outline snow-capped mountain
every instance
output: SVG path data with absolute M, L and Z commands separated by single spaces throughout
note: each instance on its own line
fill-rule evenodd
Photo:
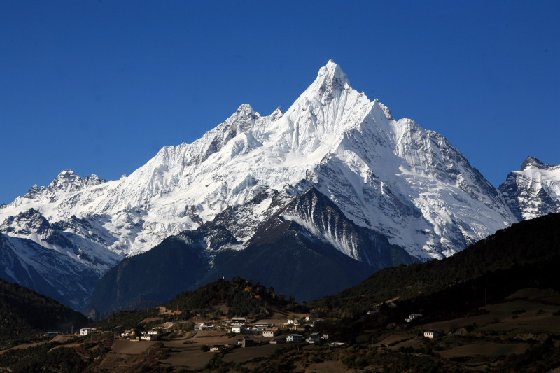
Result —
M 510 208 L 519 220 L 524 220 L 531 219 L 551 213 L 555 213 L 560 212 L 560 165 L 549 165 L 544 163 L 538 159 L 530 156 L 522 163 L 520 171 L 514 171 L 509 174 L 503 184 L 499 186 L 499 189 Z
M 385 105 L 352 88 L 346 75 L 336 63 L 329 61 L 319 71 L 315 80 L 284 113 L 279 108 L 269 115 L 261 115 L 248 105 L 241 105 L 229 118 L 196 141 L 162 148 L 153 158 L 130 175 L 114 181 L 105 181 L 94 175 L 82 178 L 71 171 L 63 171 L 48 187 L 33 187 L 27 194 L 0 208 L 0 231 L 8 235 L 32 240 L 48 249 L 66 253 L 72 259 L 88 265 L 100 273 L 122 258 L 148 251 L 166 238 L 220 219 L 234 238 L 218 246 L 207 245 L 207 251 L 244 250 L 261 224 L 312 187 L 325 196 L 355 225 L 385 237 L 394 245 L 404 248 L 414 257 L 422 259 L 448 257 L 473 242 L 509 225 L 517 220 L 496 189 L 440 134 L 423 128 L 410 119 L 394 119 Z M 356 252 L 344 230 L 333 229 L 311 215 L 307 222 L 294 215 L 286 214 L 284 218 L 306 226 L 309 232 L 318 232 L 343 254 L 358 260 L 366 260 L 365 254 Z M 68 243 L 50 238 L 54 233 L 67 237 Z M 38 222 L 30 226 L 26 216 L 35 216 Z
M 0 211 L 0 221 L 34 208 L 50 222 L 68 221 L 73 216 L 92 222 L 92 232 L 114 253 L 129 255 L 146 251 L 166 237 L 197 226 L 230 206 L 242 205 L 264 191 L 296 192 L 299 185 L 315 184 L 359 225 L 381 232 L 419 257 L 450 255 L 466 245 L 512 223 L 515 219 L 494 189 L 443 136 L 422 128 L 409 119 L 394 120 L 386 106 L 351 88 L 344 72 L 331 60 L 320 70 L 316 79 L 284 114 L 278 109 L 268 116 L 262 116 L 247 105 L 242 105 L 231 117 L 193 143 L 163 148 L 157 155 L 129 176 L 106 182 L 94 176 L 82 179 L 70 171 L 63 171 L 47 188 L 34 188 L 26 195 L 18 198 Z M 264 199 L 254 213 L 267 210 L 271 199 Z M 244 242 L 251 236 L 249 231 L 239 241 Z
M 383 268 L 416 262 L 402 247 L 389 244 L 387 238 L 369 229 L 358 226 L 348 219 L 334 203 L 312 187 L 305 192 L 297 196 L 262 223 L 242 250 L 212 250 L 217 247 L 230 247 L 238 243 L 227 222 L 243 215 L 242 209 L 228 209 L 221 213 L 212 221 L 203 224 L 193 231 L 186 231 L 166 239 L 150 251 L 125 259 L 106 273 L 98 283 L 92 296 L 90 305 L 95 315 L 103 315 L 116 310 L 153 306 L 168 301 L 181 292 L 195 289 L 206 283 L 225 277 L 229 278 L 240 277 L 258 282 L 301 300 L 315 299 L 350 287 L 365 279 L 373 272 Z

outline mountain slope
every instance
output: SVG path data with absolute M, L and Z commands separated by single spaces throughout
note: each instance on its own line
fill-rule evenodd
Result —
M 0 342 L 5 342 L 25 338 L 41 331 L 71 330 L 73 328 L 77 329 L 82 325 L 86 324 L 87 320 L 84 316 L 77 312 L 70 310 L 52 299 L 43 296 L 21 286 L 6 281 L 0 280 Z
M 239 252 L 225 252 L 215 259 L 214 278 L 222 275 L 227 277 L 240 276 L 273 287 L 281 293 L 295 296 L 299 300 L 310 300 L 354 285 L 376 270 L 396 265 L 415 262 L 413 258 L 402 248 L 389 244 L 386 238 L 367 229 L 356 225 L 349 219 L 327 198 L 313 188 L 295 198 L 275 215 L 260 226 L 245 249 Z
M 130 309 L 144 307 L 150 307 L 170 299 L 181 292 L 197 287 L 209 269 L 209 263 L 204 254 L 203 249 L 196 240 L 191 240 L 188 234 L 168 238 L 149 252 L 125 259 L 115 267 L 108 271 L 97 284 L 91 299 L 96 314 L 104 315 L 114 310 L 121 309 Z
M 303 194 L 292 199 L 259 227 L 244 250 L 223 250 L 214 252 L 209 248 L 216 247 L 236 246 L 237 240 L 222 222 L 240 212 L 228 210 L 220 214 L 214 221 L 204 224 L 194 231 L 187 231 L 167 239 L 152 250 L 124 260 L 111 270 L 99 281 L 92 298 L 92 307 L 99 315 L 120 309 L 133 308 L 160 303 L 168 300 L 182 291 L 191 290 L 201 285 L 224 277 L 228 278 L 241 277 L 258 282 L 301 300 L 313 299 L 342 290 L 359 282 L 378 269 L 416 261 L 404 249 L 388 243 L 386 238 L 367 229 L 356 225 L 350 220 L 328 199 L 312 187 Z
M 320 300 L 316 306 L 334 310 L 351 310 L 361 313 L 397 296 L 400 302 L 421 296 L 425 297 L 452 289 L 456 290 L 456 296 L 460 298 L 469 284 L 478 282 L 486 276 L 495 276 L 496 283 L 504 284 L 508 281 L 516 285 L 516 273 L 533 273 L 533 280 L 537 279 L 538 267 L 546 271 L 542 273 L 542 279 L 554 278 L 554 272 L 550 264 L 560 264 L 560 214 L 551 214 L 546 216 L 518 223 L 478 242 L 452 257 L 444 260 L 386 269 L 378 272 L 360 284 L 337 295 Z M 525 276 L 523 285 L 528 287 L 537 285 L 529 276 Z M 504 289 L 512 290 L 503 284 Z M 486 286 L 490 287 L 491 280 Z
M 0 279 L 17 283 L 45 295 L 49 296 L 70 307 L 83 310 L 95 284 L 99 278 L 99 274 L 91 269 L 90 267 L 70 258 L 66 254 L 43 247 L 30 240 L 7 236 L 0 233 Z
M 167 309 L 180 310 L 187 314 L 194 316 L 198 313 L 213 313 L 217 310 L 225 310 L 226 316 L 255 316 L 259 315 L 263 316 L 267 316 L 275 311 L 285 312 L 288 310 L 294 310 L 303 309 L 300 305 L 288 299 L 283 295 L 277 294 L 274 289 L 239 278 L 234 278 L 231 280 L 225 280 L 221 279 L 203 286 L 193 291 L 180 294 L 166 305 Z
M 507 177 L 504 183 L 499 186 L 499 190 L 515 215 L 520 219 L 531 219 L 551 213 L 555 213 L 560 212 L 560 165 L 550 165 L 546 164 L 534 157 L 528 157 L 523 163 L 520 171 L 513 171 Z

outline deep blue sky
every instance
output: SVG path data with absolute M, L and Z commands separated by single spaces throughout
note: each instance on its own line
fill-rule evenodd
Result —
M 530 154 L 550 163 L 560 163 L 558 144 L 560 137 L 560 1 L 289 1 L 0 1 L 0 202 L 8 202 L 34 184 L 45 185 L 63 169 L 71 168 L 82 175 L 95 173 L 105 178 L 117 178 L 138 168 L 163 146 L 192 141 L 223 120 L 242 103 L 249 103 L 258 111 L 267 115 L 277 106 L 287 108 L 315 77 L 317 70 L 331 57 L 344 68 L 355 88 L 389 105 L 395 117 L 410 117 L 448 137 L 492 183 L 498 184 Z

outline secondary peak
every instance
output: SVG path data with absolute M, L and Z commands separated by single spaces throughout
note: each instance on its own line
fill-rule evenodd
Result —
M 522 170 L 526 169 L 530 167 L 541 168 L 546 168 L 547 166 L 546 164 L 537 158 L 532 156 L 528 156 L 522 164 L 521 168 Z

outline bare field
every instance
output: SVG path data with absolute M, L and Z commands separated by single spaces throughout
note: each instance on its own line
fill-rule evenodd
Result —
M 242 336 L 236 337 L 230 337 L 226 335 L 223 331 L 202 331 L 198 333 L 191 338 L 187 339 L 187 340 L 199 345 L 205 345 L 210 346 L 217 345 L 232 344 L 236 344 L 238 340 L 242 338 Z
M 181 344 L 183 345 L 174 344 L 168 346 L 171 347 L 169 357 L 160 361 L 163 366 L 181 367 L 193 370 L 199 370 L 204 368 L 215 354 L 214 352 L 206 352 L 201 350 L 200 345 L 194 344 Z
M 257 346 L 253 346 L 245 348 L 240 348 L 236 349 L 229 353 L 225 355 L 223 360 L 229 362 L 239 363 L 243 363 L 251 360 L 257 358 L 262 358 L 267 357 L 273 354 L 281 346 L 277 345 L 266 344 L 266 345 Z
M 480 342 L 478 343 L 468 344 L 451 348 L 447 350 L 439 352 L 440 356 L 449 359 L 467 357 L 483 356 L 488 357 L 495 357 L 504 356 L 512 354 L 519 354 L 524 352 L 528 349 L 529 345 L 524 343 L 514 344 L 505 344 L 489 342 Z
M 138 341 L 134 342 L 126 340 L 120 339 L 116 339 L 112 346 L 112 351 L 118 354 L 136 355 L 141 354 L 147 351 L 149 347 L 155 344 L 155 342 L 147 341 Z
M 332 373 L 345 373 L 349 372 L 349 368 L 345 366 L 342 362 L 338 361 L 327 361 L 323 362 L 310 364 L 305 370 L 305 373 L 325 372 Z
M 100 369 L 110 371 L 125 371 L 132 365 L 143 359 L 143 355 L 146 351 L 157 342 L 145 341 L 132 342 L 127 340 L 118 339 L 114 341 L 110 352 L 105 355 L 99 366 Z
M 386 336 L 381 340 L 377 343 L 374 344 L 374 346 L 392 346 L 406 341 L 415 338 L 416 336 L 412 334 L 391 334 L 387 336 Z

